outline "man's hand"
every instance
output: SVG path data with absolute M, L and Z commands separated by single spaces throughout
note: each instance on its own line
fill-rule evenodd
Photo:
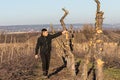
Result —
M 35 55 L 35 59 L 38 59 L 38 55 Z
M 63 34 L 65 34 L 69 31 L 64 30 L 62 33 Z

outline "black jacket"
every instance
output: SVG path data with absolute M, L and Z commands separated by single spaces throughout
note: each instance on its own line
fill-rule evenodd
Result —
M 51 43 L 52 39 L 57 37 L 63 34 L 61 33 L 63 32 L 58 32 L 58 33 L 51 35 L 49 33 L 47 37 L 41 36 L 38 38 L 35 50 L 35 54 L 37 55 L 38 53 L 39 47 L 40 49 L 40 53 L 42 54 L 46 53 L 50 53 L 51 49 Z

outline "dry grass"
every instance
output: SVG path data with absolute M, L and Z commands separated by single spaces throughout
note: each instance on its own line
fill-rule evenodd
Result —
M 40 62 L 35 60 L 34 57 L 34 51 L 37 38 L 40 34 L 41 33 L 23 33 L 19 34 L 6 34 L 8 35 L 2 34 L 0 36 L 0 80 L 36 80 L 41 79 L 41 64 Z M 103 58 L 105 62 L 104 71 L 105 71 L 106 79 L 104 80 L 119 80 L 119 73 L 117 73 L 117 69 L 119 72 L 120 65 L 120 61 L 119 63 L 120 57 L 120 45 L 119 47 L 117 41 L 120 40 L 120 37 L 117 37 L 120 35 L 119 31 L 115 31 L 117 32 L 111 31 L 109 34 L 109 31 L 104 31 L 106 32 L 104 36 L 105 36 L 104 50 L 103 57 Z M 86 27 L 82 30 L 79 32 L 75 31 L 74 46 L 74 50 L 73 52 L 76 58 L 76 62 L 77 60 L 81 60 L 82 62 L 85 53 L 88 48 L 88 42 L 87 42 L 92 35 L 94 33 L 91 33 L 89 29 L 87 32 L 88 24 L 86 29 Z M 53 45 L 52 58 L 50 68 L 50 73 L 54 72 L 54 69 L 62 65 L 63 64 L 60 59 L 62 59 L 55 53 L 59 53 L 59 51 L 57 51 L 57 44 L 54 39 L 53 41 Z M 68 77 L 70 76 L 68 70 L 66 70 L 66 68 L 57 74 L 54 75 L 49 79 L 54 80 L 61 80 L 67 78 L 70 80 L 72 78 Z M 76 78 L 78 80 L 80 79 L 81 73 L 79 72 Z M 60 38 L 64 38 L 62 35 Z M 79 70 L 81 71 L 81 69 L 79 66 Z M 92 29 L 92 28 L 93 27 L 89 28 Z M 116 77 L 115 75 L 116 73 Z M 113 71 L 115 72 L 112 72 Z

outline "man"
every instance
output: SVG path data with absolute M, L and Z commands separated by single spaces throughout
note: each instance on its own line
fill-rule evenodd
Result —
M 66 31 L 60 32 L 57 33 L 52 35 L 48 34 L 48 33 L 47 29 L 43 28 L 45 29 L 42 29 L 41 34 L 42 35 L 38 38 L 35 50 L 35 57 L 37 60 L 38 56 L 38 51 L 40 47 L 40 55 L 42 63 L 42 65 L 43 75 L 47 78 L 49 68 L 50 60 L 51 52 L 50 54 L 51 50 L 51 45 L 52 39 L 57 37 L 61 35 L 66 33 Z

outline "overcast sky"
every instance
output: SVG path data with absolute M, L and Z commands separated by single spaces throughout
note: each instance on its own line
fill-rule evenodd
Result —
M 67 8 L 65 9 L 69 10 L 69 15 L 66 17 L 65 22 L 68 23 L 94 23 L 96 7 L 96 2 L 95 4 L 94 0 L 0 0 L 0 25 L 18 25 L 35 24 L 48 24 L 52 23 L 55 24 L 59 24 L 59 21 L 61 17 L 63 14 L 62 8 Z M 101 10 L 104 11 L 104 23 L 114 24 L 116 23 L 120 23 L 120 0 L 100 0 L 101 2 Z

